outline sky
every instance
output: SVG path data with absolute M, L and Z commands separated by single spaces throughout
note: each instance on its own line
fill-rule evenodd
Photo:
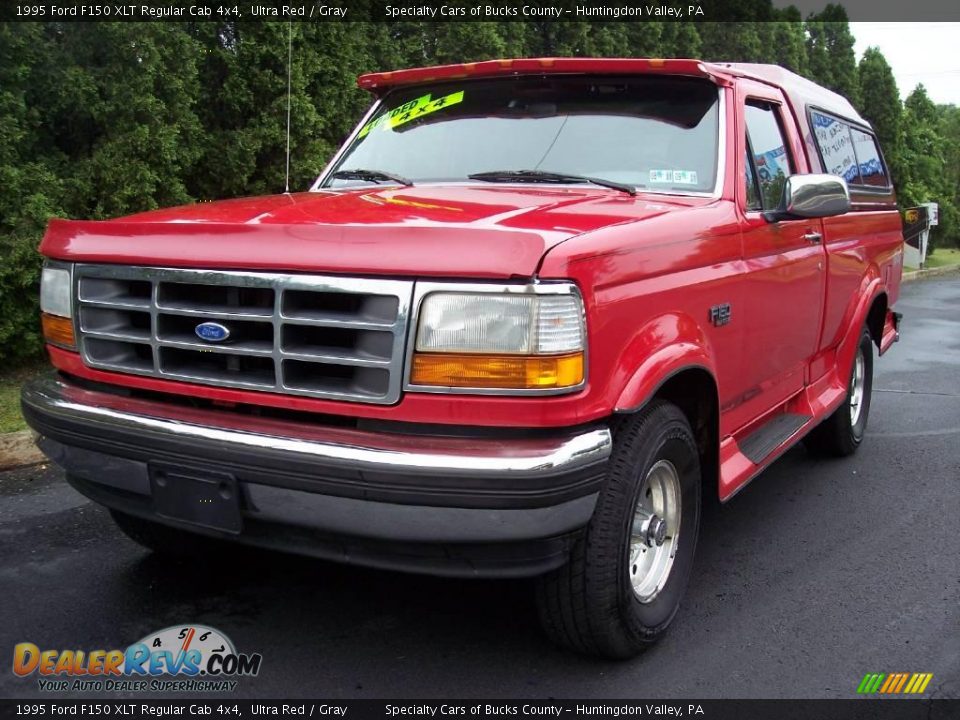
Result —
M 960 0 L 772 0 L 774 7 L 795 6 L 805 19 L 810 13 L 822 11 L 829 2 L 844 6 L 850 21 L 850 27 L 856 41 L 855 49 L 858 63 L 867 47 L 878 46 L 892 69 L 901 95 L 904 100 L 920 82 L 924 85 L 931 99 L 938 104 L 951 103 L 960 106 L 960 53 L 955 52 L 960 41 Z
M 850 27 L 856 41 L 855 47 L 858 63 L 866 47 L 877 46 L 891 67 L 903 99 L 920 83 L 924 85 L 931 99 L 936 103 L 950 103 L 960 106 L 960 53 L 955 52 L 960 39 L 960 22 L 851 22 Z

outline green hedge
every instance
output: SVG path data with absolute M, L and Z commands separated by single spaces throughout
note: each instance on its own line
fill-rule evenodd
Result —
M 902 196 L 910 203 L 933 199 L 941 202 L 943 223 L 936 242 L 957 243 L 957 189 L 960 185 L 960 119 L 955 108 L 936 108 L 920 89 L 902 106 L 889 67 L 876 50 L 856 66 L 852 38 L 843 9 L 832 5 L 803 23 L 796 9 L 774 10 L 769 0 L 725 0 L 763 23 L 404 23 L 367 25 L 359 23 L 9 23 L 0 27 L 0 363 L 8 366 L 38 355 L 37 285 L 40 260 L 35 251 L 48 217 L 105 218 L 179 203 L 282 191 L 284 177 L 288 33 L 292 33 L 292 187 L 306 188 L 370 100 L 355 86 L 355 76 L 366 71 L 509 56 L 669 56 L 779 63 L 851 97 L 877 126 Z

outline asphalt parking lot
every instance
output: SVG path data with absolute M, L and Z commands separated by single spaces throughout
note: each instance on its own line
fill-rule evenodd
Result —
M 314 560 L 239 549 L 225 560 L 168 560 L 149 554 L 120 534 L 105 511 L 68 487 L 56 467 L 41 466 L 0 474 L 0 658 L 0 697 L 37 697 L 37 680 L 14 677 L 9 664 L 13 645 L 27 640 L 43 648 L 121 648 L 155 630 L 182 623 L 209 624 L 231 637 L 240 651 L 263 653 L 260 676 L 240 681 L 239 697 L 412 698 L 469 697 L 592 698 L 851 697 L 866 672 L 932 672 L 927 697 L 960 698 L 960 276 L 907 284 L 897 308 L 905 317 L 901 342 L 877 362 L 869 430 L 858 455 L 838 462 L 812 459 L 802 447 L 794 449 L 726 506 L 707 508 L 691 584 L 679 616 L 666 640 L 638 659 L 624 663 L 598 662 L 555 649 L 539 633 L 529 583 L 435 579 L 337 566 Z

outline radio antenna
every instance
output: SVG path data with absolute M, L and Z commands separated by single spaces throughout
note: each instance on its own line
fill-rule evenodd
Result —
M 292 63 L 292 20 L 288 24 L 288 69 L 286 128 L 286 162 L 285 185 L 285 193 L 289 194 L 290 190 L 290 141 L 291 119 L 291 85 Z

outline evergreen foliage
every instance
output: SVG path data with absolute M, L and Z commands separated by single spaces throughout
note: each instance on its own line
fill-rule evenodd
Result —
M 941 205 L 941 226 L 934 234 L 936 243 L 957 245 L 960 239 L 960 109 L 933 104 L 921 85 L 901 104 L 893 74 L 879 50 L 870 48 L 857 66 L 845 10 L 833 4 L 803 21 L 797 8 L 774 9 L 770 0 L 730 0 L 739 17 L 765 22 L 712 23 L 656 22 L 293 23 L 276 22 L 216 23 L 11 23 L 0 26 L 0 308 L 0 362 L 11 364 L 37 356 L 40 347 L 37 300 L 40 259 L 35 249 L 49 217 L 104 218 L 181 203 L 283 191 L 285 171 L 288 35 L 293 43 L 291 94 L 291 189 L 306 188 L 369 104 L 369 96 L 355 87 L 355 77 L 362 72 L 439 63 L 476 61 L 498 57 L 568 56 L 699 57 L 706 60 L 778 63 L 848 96 L 877 130 L 903 206 L 934 200 Z

